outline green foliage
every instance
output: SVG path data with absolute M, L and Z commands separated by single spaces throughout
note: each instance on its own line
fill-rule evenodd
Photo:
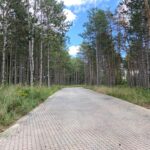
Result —
M 26 1 L 18 0 L 0 0 L 0 24 L 1 22 L 0 31 L 0 54 L 1 52 L 0 58 L 2 61 L 0 65 L 4 64 L 3 67 L 3 71 L 0 71 L 3 75 L 1 75 L 0 82 L 7 84 L 29 84 L 32 82 L 43 84 L 43 85 L 48 84 L 48 78 L 51 82 L 51 84 L 54 84 L 65 79 L 56 79 L 63 70 L 67 70 L 67 60 L 69 63 L 68 53 L 66 50 L 66 33 L 69 29 L 71 23 L 66 21 L 66 16 L 64 12 L 64 6 L 62 2 L 58 3 L 57 0 L 41 0 L 43 1 L 35 0 L 24 0 Z M 6 40 L 4 45 L 4 36 Z M 22 93 L 24 96 L 28 93 Z M 30 53 L 34 53 L 32 57 Z M 6 27 L 5 32 L 3 27 Z M 31 74 L 31 67 L 33 71 L 34 70 Z M 3 76 L 5 71 L 5 77 Z M 34 77 L 31 79 L 31 75 Z M 35 81 L 30 81 L 33 79 Z M 6 63 L 5 58 L 7 61 Z
M 127 71 L 127 79 L 128 85 L 135 87 L 141 87 L 150 88 L 150 71 L 149 73 L 150 67 L 150 54 L 149 52 L 150 48 L 149 44 L 150 40 L 149 35 L 150 35 L 150 31 L 149 27 L 150 25 L 149 16 L 150 8 L 148 5 L 147 0 L 143 1 L 135 0 L 133 1 L 123 1 L 119 4 L 118 8 L 121 8 L 126 7 L 126 9 L 122 9 L 122 11 L 118 11 L 118 15 L 125 19 L 122 19 L 118 18 L 118 20 L 120 23 L 120 27 L 123 27 L 121 31 L 120 32 L 124 35 L 122 39 L 123 42 L 122 47 L 126 52 L 127 53 L 126 57 L 126 61 L 124 65 Z M 127 19 L 124 18 L 129 18 Z
M 4 86 L 6 87 L 1 87 L 0 92 L 0 131 L 2 130 L 2 126 L 7 126 L 14 122 L 14 121 L 18 119 L 23 115 L 24 115 L 40 104 L 42 102 L 49 96 L 61 88 L 61 86 L 53 86 L 49 88 L 45 87 L 38 87 L 18 86 L 8 86 L 10 87 Z
M 70 72 L 70 73 L 72 81 L 71 84 L 83 84 L 84 82 L 84 62 L 79 58 L 74 58 L 70 59 L 70 67 L 69 65 L 70 69 L 69 68 Z
M 121 54 L 115 49 L 115 45 L 112 28 L 113 28 L 114 22 L 112 13 L 108 11 L 104 11 L 100 9 L 91 9 L 88 13 L 88 20 L 84 25 L 85 30 L 84 31 L 81 35 L 83 38 L 83 42 L 81 46 L 81 53 L 82 53 L 85 65 L 85 72 L 86 78 L 85 76 L 86 83 L 93 84 L 98 84 L 96 85 L 102 84 L 109 85 L 109 86 L 117 84 L 121 82 L 121 74 L 120 65 L 122 60 L 121 58 Z
M 85 86 L 85 87 L 101 93 L 116 97 L 130 102 L 135 104 L 147 107 L 150 107 L 150 89 L 138 88 L 131 88 L 125 85 L 124 87 L 124 85 L 120 85 L 120 86 L 109 87 L 105 86 Z

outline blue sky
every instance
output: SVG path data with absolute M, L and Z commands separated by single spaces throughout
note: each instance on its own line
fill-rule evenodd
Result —
M 76 54 L 79 50 L 79 46 L 82 42 L 82 38 L 78 35 L 83 32 L 83 25 L 87 20 L 87 10 L 88 10 L 94 7 L 97 7 L 104 10 L 111 9 L 109 10 L 114 11 L 118 4 L 119 0 L 60 0 L 58 1 L 63 1 L 65 5 L 66 9 L 64 10 L 66 14 L 67 18 L 67 20 L 73 22 L 73 26 L 72 26 L 67 34 L 69 36 L 70 40 L 70 42 L 68 42 L 68 47 L 70 55 L 71 55 L 75 56 Z

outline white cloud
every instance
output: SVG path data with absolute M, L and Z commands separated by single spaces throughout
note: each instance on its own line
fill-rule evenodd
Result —
M 107 1 L 108 2 L 112 0 L 56 0 L 59 2 L 63 2 L 66 7 L 73 7 L 74 8 L 74 12 L 77 13 L 82 12 L 80 11 L 84 12 L 88 10 L 90 7 L 91 9 L 91 5 L 96 7 L 100 5 L 106 5 Z
M 76 56 L 77 54 L 77 52 L 78 54 L 80 50 L 80 46 L 78 45 L 76 46 L 71 46 L 69 49 L 69 54 L 72 56 Z
M 58 0 L 60 3 L 60 1 L 64 2 L 64 5 L 69 7 L 70 6 L 78 6 L 84 4 L 86 0 Z
M 64 9 L 64 14 L 65 14 L 67 18 L 66 21 L 67 21 L 71 22 L 75 20 L 77 16 L 70 10 L 68 9 Z
M 64 2 L 64 5 L 69 7 L 72 6 L 78 6 L 83 5 L 87 3 L 96 3 L 98 1 L 102 1 L 100 0 L 58 0 L 59 3 L 60 1 Z

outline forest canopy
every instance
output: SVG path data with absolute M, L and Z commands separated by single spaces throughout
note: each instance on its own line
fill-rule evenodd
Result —
M 1 84 L 17 84 L 42 85 L 50 86 L 53 84 L 79 84 L 102 85 L 106 85 L 110 86 L 127 83 L 130 87 L 139 87 L 150 88 L 150 6 L 148 0 L 140 1 L 136 0 L 132 1 L 126 0 L 122 0 L 118 5 L 115 12 L 105 11 L 98 8 L 93 8 L 88 11 L 88 20 L 84 25 L 84 31 L 79 35 L 83 38 L 83 42 L 80 47 L 80 51 L 76 58 L 72 58 L 67 51 L 67 41 L 68 37 L 66 35 L 72 23 L 66 21 L 66 16 L 64 12 L 65 7 L 63 3 L 59 3 L 55 0 L 33 0 L 32 2 L 29 0 L 1 0 L 0 3 L 0 70 L 0 78 Z

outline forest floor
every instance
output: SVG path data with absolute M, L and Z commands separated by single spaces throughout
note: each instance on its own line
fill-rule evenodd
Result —
M 103 86 L 84 86 L 84 88 L 87 88 L 95 91 L 101 93 L 115 97 L 125 100 L 134 104 L 136 104 L 144 107 L 150 109 L 150 89 L 136 88 L 131 88 L 127 86 L 120 85 L 120 86 L 111 87 Z
M 34 108 L 44 101 L 46 99 L 55 92 L 62 88 L 60 87 L 62 86 L 52 86 L 51 88 L 43 87 L 45 86 L 41 87 L 37 86 L 38 87 L 21 86 L 17 85 L 19 86 L 6 86 L 0 87 L 0 132 L 1 132 L 7 128 L 8 126 L 12 124 L 21 117 L 29 112 Z

